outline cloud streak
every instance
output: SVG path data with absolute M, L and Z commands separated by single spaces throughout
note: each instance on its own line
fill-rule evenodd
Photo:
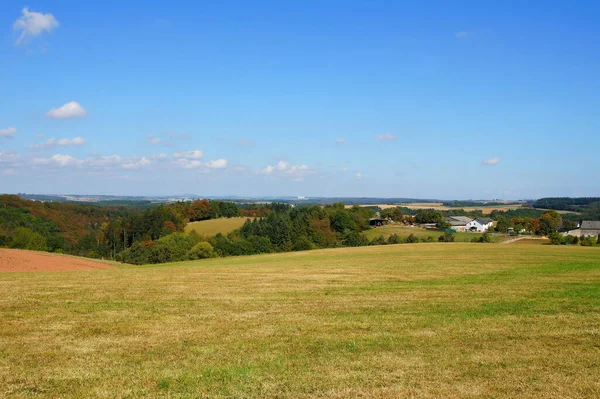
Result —
M 496 165 L 500 163 L 500 159 L 498 158 L 490 158 L 483 161 L 481 162 L 485 165 Z
M 397 136 L 395 134 L 389 133 L 383 133 L 385 134 L 381 134 L 375 135 L 375 140 L 382 142 L 385 141 L 390 141 L 395 140 Z
M 42 143 L 38 143 L 29 145 L 28 148 L 35 149 L 48 149 L 53 148 L 60 147 L 83 146 L 87 141 L 81 137 L 76 137 L 71 139 L 67 138 L 59 139 L 51 138 Z

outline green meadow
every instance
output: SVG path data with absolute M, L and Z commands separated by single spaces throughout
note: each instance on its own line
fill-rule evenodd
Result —
M 600 398 L 600 248 L 452 243 L 423 243 L 336 249 L 208 260 L 151 266 L 125 266 L 110 270 L 74 272 L 0 273 L 0 397 L 33 398 L 401 398 Z
M 377 227 L 363 232 L 370 240 L 377 237 L 382 236 L 387 239 L 391 235 L 396 234 L 401 237 L 405 238 L 412 234 L 422 239 L 427 239 L 430 235 L 436 242 L 439 236 L 443 235 L 444 231 L 434 230 L 429 230 L 417 227 L 393 226 L 383 226 L 381 227 Z M 454 233 L 456 243 L 457 242 L 470 242 L 473 238 L 477 238 L 481 237 L 482 233 L 462 232 Z M 503 240 L 499 237 L 493 237 L 492 240 L 496 242 Z

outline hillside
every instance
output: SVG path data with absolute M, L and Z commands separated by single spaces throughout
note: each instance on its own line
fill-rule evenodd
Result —
M 247 219 L 252 219 L 247 217 L 234 217 L 232 218 L 223 218 L 191 222 L 186 225 L 185 232 L 195 231 L 197 233 L 203 236 L 213 236 L 219 233 L 226 234 L 242 227 Z
M 598 398 L 598 309 L 600 305 L 600 249 L 583 247 L 433 243 L 333 249 L 218 259 L 153 266 L 124 266 L 117 269 L 86 272 L 26 273 L 0 273 L 0 385 L 7 396 L 44 398 L 185 397 L 306 398 L 389 397 Z

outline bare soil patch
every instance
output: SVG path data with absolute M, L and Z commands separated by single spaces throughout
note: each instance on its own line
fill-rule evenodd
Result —
M 26 272 L 49 271 L 72 271 L 91 270 L 113 268 L 110 264 L 104 263 L 99 261 L 83 259 L 81 258 L 42 252 L 0 248 L 0 272 Z

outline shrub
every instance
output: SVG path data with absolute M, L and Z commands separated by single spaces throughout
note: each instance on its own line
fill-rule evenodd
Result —
M 471 241 L 471 242 L 480 243 L 489 243 L 493 240 L 491 240 L 491 236 L 486 232 L 481 235 L 483 236 L 473 238 Z
M 314 244 L 305 236 L 299 236 L 295 241 L 292 247 L 293 252 L 294 251 L 299 251 L 310 250 L 314 248 Z
M 388 244 L 399 244 L 403 242 L 401 237 L 395 233 L 388 237 Z
M 563 235 L 557 232 L 554 232 L 549 234 L 549 237 L 552 245 L 560 245 L 564 243 Z
M 191 260 L 210 258 L 216 257 L 216 254 L 213 249 L 212 245 L 207 242 L 198 242 L 193 248 L 189 250 L 187 254 L 187 258 Z
M 376 237 L 371 240 L 369 244 L 370 245 L 385 245 L 388 243 L 384 237 L 383 236 L 383 235 L 378 236 L 380 237 Z
M 442 235 L 438 237 L 438 241 L 441 242 L 453 242 L 455 241 L 455 237 L 454 234 L 447 232 Z
M 416 243 L 420 242 L 420 239 L 412 233 L 406 238 L 406 243 Z
M 587 236 L 583 238 L 581 238 L 580 243 L 581 246 L 593 246 L 595 242 L 595 239 L 591 236 Z

